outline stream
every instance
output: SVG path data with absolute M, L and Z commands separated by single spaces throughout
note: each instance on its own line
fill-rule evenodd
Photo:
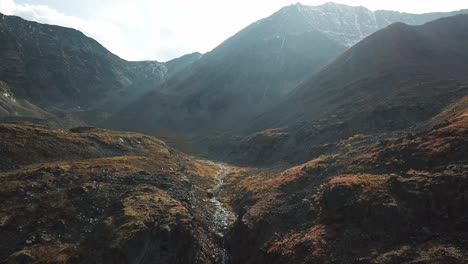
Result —
M 212 226 L 210 227 L 210 231 L 220 238 L 221 242 L 222 241 L 230 226 L 235 219 L 235 215 L 225 207 L 224 203 L 218 200 L 221 196 L 221 189 L 224 184 L 224 178 L 230 171 L 230 169 L 224 165 L 220 163 L 212 163 L 219 167 L 219 171 L 216 173 L 215 177 L 217 181 L 216 185 L 212 189 L 207 190 L 214 195 L 210 200 L 211 205 L 215 208 L 212 221 Z M 219 263 L 224 264 L 228 264 L 230 261 L 230 257 L 222 242 L 220 249 L 219 256 L 220 256 Z

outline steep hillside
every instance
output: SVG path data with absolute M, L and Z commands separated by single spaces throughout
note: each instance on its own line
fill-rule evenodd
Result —
M 9 85 L 2 81 L 0 81 L 0 117 L 11 116 L 16 116 L 14 115 L 42 118 L 47 118 L 48 114 L 44 111 L 38 107 L 32 104 L 26 100 L 17 98 L 13 94 L 13 92 Z
M 373 12 L 362 7 L 354 7 L 329 3 L 319 6 L 291 5 L 280 10 L 271 16 L 254 23 L 227 40 L 212 51 L 206 54 L 188 71 L 168 81 L 164 93 L 172 96 L 174 100 L 160 100 L 161 96 L 159 91 L 154 91 L 121 112 L 109 125 L 120 128 L 135 129 L 151 132 L 165 130 L 170 130 L 190 134 L 203 134 L 218 130 L 226 131 L 243 126 L 245 122 L 281 100 L 293 89 L 309 76 L 345 50 L 370 34 L 394 22 L 400 21 L 408 23 L 421 24 L 437 18 L 454 14 L 460 12 L 416 15 L 387 11 Z
M 467 165 L 468 137 L 467 96 L 450 106 L 433 119 L 427 130 L 384 139 L 366 135 L 357 135 L 336 143 L 334 152 L 325 154 L 298 166 L 284 170 L 240 170 L 228 178 L 226 190 L 231 190 L 225 197 L 240 215 L 228 239 L 234 263 L 439 263 L 465 263 L 468 256 L 466 218 Z
M 24 20 L 18 17 L 0 15 L 0 80 L 9 87 L 9 94 L 18 101 L 23 100 L 21 107 L 13 104 L 1 108 L 10 108 L 6 111 L 0 111 L 0 118 L 9 117 L 29 117 L 50 119 L 51 116 L 59 117 L 69 113 L 75 113 L 77 119 L 88 116 L 81 113 L 88 111 L 105 112 L 113 112 L 122 108 L 145 93 L 162 85 L 169 77 L 182 71 L 200 57 L 196 56 L 187 56 L 170 62 L 166 64 L 153 61 L 129 62 L 122 59 L 111 53 L 94 40 L 73 29 L 41 24 Z M 38 112 L 37 108 L 43 109 Z
M 396 131 L 408 128 L 426 121 L 440 112 L 443 108 L 467 94 L 468 86 L 466 72 L 468 72 L 468 59 L 465 48 L 468 43 L 468 35 L 465 29 L 468 24 L 468 15 L 460 15 L 442 19 L 420 26 L 410 26 L 400 23 L 394 24 L 372 35 L 356 45 L 308 80 L 301 84 L 287 100 L 273 110 L 264 114 L 251 123 L 250 131 L 259 131 L 276 127 L 280 133 L 259 132 L 244 139 L 237 152 L 250 158 L 259 156 L 267 162 L 270 157 L 291 160 L 315 155 L 314 147 L 361 133 L 378 133 Z M 281 134 L 281 138 L 276 137 Z
M 145 87 L 133 87 L 134 82 L 141 81 L 161 81 L 165 73 L 165 67 L 159 63 L 150 63 L 132 64 L 125 61 L 112 54 L 99 44 L 76 30 L 26 21 L 21 18 L 1 15 L 0 20 L 0 27 L 2 34 L 1 44 L 5 46 L 2 50 L 2 62 L 0 66 L 1 79 L 13 87 L 16 96 L 28 99 L 38 104 L 64 104 L 63 107 L 89 107 L 97 104 L 111 96 L 130 89 L 141 89 Z M 148 75 L 140 68 L 149 68 L 158 75 Z
M 176 130 L 180 132 L 199 132 L 221 128 L 227 129 L 276 102 L 302 81 L 303 77 L 316 70 L 345 49 L 345 47 L 329 39 L 321 33 L 310 27 L 307 20 L 299 14 L 295 7 L 287 7 L 268 18 L 256 22 L 224 42 L 211 52 L 206 54 L 188 71 L 168 81 L 164 93 L 177 98 L 167 110 L 158 103 L 160 95 L 157 91 L 146 96 L 120 113 L 115 123 L 121 123 L 121 116 L 127 116 L 130 121 L 124 128 L 134 128 L 147 131 L 155 131 L 163 129 Z M 166 123 L 169 127 L 160 126 Z

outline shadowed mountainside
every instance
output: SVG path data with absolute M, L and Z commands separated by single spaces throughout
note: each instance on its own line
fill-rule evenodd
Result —
M 85 118 L 84 111 L 93 111 L 93 114 L 117 111 L 145 93 L 162 85 L 172 73 L 177 74 L 199 58 L 199 54 L 188 55 L 165 64 L 153 61 L 131 62 L 126 61 L 111 53 L 97 42 L 76 30 L 57 26 L 41 24 L 24 20 L 19 17 L 0 15 L 0 79 L 4 85 L 9 87 L 8 92 L 1 94 L 2 100 L 0 104 L 0 117 L 31 117 L 51 120 L 53 116 L 59 119 L 64 115 L 74 113 L 76 119 Z
M 298 87 L 284 102 L 256 119 L 247 126 L 245 131 L 262 131 L 241 139 L 234 139 L 234 150 L 229 154 L 234 159 L 267 162 L 274 160 L 303 161 L 326 149 L 326 144 L 361 133 L 376 134 L 402 130 L 421 124 L 438 114 L 445 107 L 467 94 L 468 85 L 466 73 L 468 72 L 468 59 L 465 48 L 468 43 L 468 35 L 465 29 L 468 24 L 468 15 L 460 15 L 428 23 L 422 26 L 410 26 L 400 23 L 394 24 L 372 35 L 356 45 Z
M 115 128 L 134 129 L 149 132 L 170 130 L 181 133 L 202 135 L 218 130 L 225 131 L 244 127 L 245 123 L 265 110 L 283 100 L 286 95 L 309 76 L 321 68 L 348 48 L 374 32 L 395 22 L 405 22 L 409 24 L 421 24 L 442 17 L 467 12 L 467 10 L 449 13 L 438 13 L 419 15 L 387 11 L 373 12 L 363 7 L 354 7 L 329 3 L 319 6 L 307 6 L 299 4 L 288 6 L 268 17 L 252 24 L 224 42 L 212 51 L 205 54 L 195 63 L 191 69 L 169 80 L 163 90 L 169 97 L 162 97 L 159 91 L 150 93 L 126 108 L 109 121 L 108 125 Z

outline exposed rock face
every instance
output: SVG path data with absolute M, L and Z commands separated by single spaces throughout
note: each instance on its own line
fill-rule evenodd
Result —
M 0 80 L 0 117 L 15 116 L 22 116 L 32 118 L 44 118 L 51 117 L 51 115 L 40 108 L 34 105 L 28 101 L 24 99 L 16 98 L 10 86 L 4 82 Z

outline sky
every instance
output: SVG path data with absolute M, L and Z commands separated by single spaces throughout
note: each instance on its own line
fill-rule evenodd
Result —
M 151 60 L 166 61 L 193 52 L 200 52 L 204 53 L 213 49 L 223 41 L 250 24 L 262 18 L 270 15 L 284 6 L 295 4 L 299 0 L 134 0 L 130 1 L 126 0 L 0 0 L 0 12 L 7 15 L 17 15 L 29 20 L 75 28 L 95 39 L 112 52 L 127 60 Z M 468 8 L 468 0 L 336 0 L 332 2 L 356 6 L 364 6 L 372 10 L 394 10 L 403 12 L 422 13 L 440 11 L 450 11 Z M 301 4 L 312 5 L 319 5 L 331 0 L 302 0 Z

